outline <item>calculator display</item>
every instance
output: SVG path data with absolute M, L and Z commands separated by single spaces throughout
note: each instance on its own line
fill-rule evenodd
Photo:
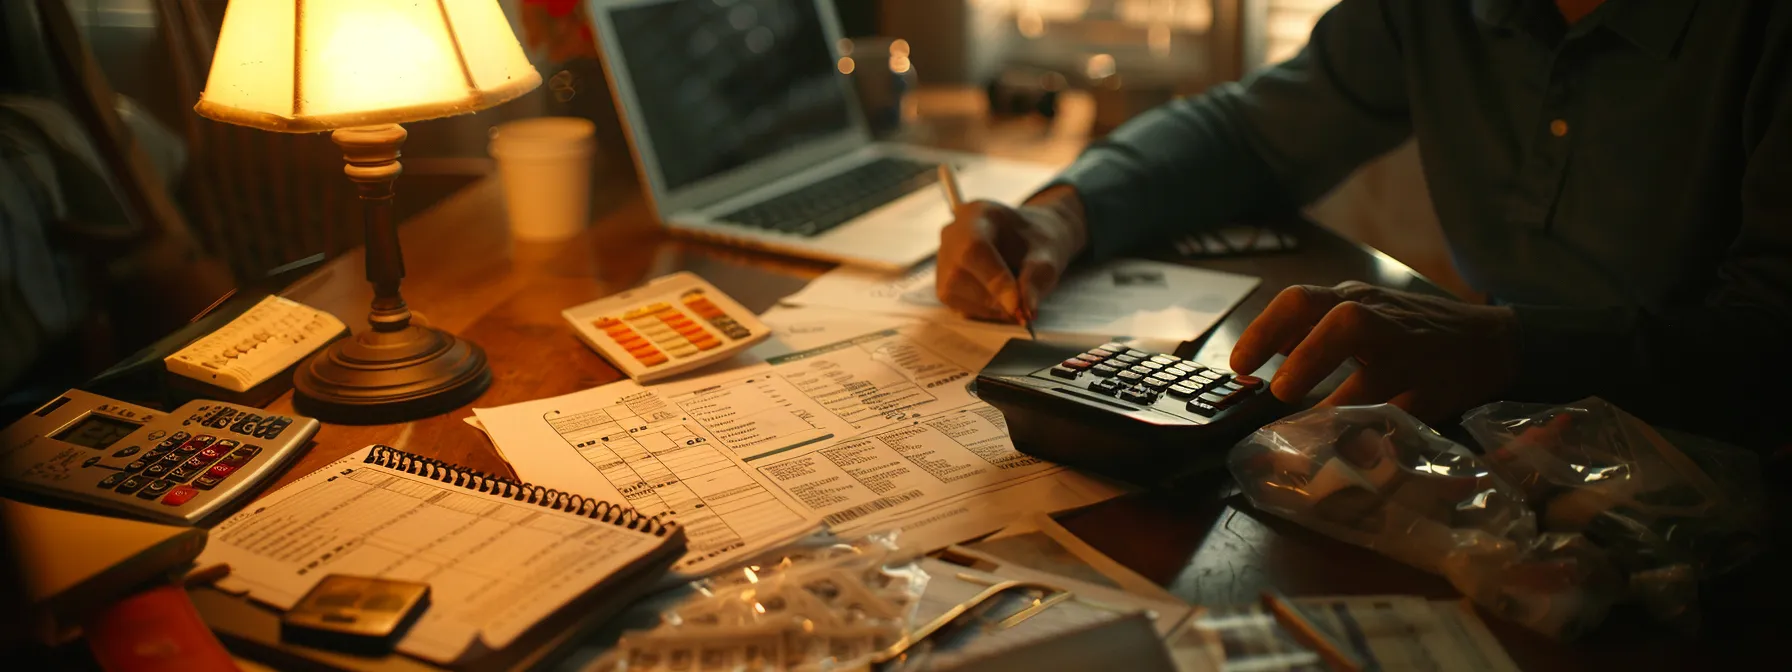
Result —
M 52 438 L 77 445 L 98 449 L 106 448 L 139 428 L 141 425 L 98 413 L 90 413 Z

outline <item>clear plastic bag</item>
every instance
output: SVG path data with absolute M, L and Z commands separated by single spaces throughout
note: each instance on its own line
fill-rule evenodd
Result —
M 719 670 L 764 671 L 853 669 L 912 631 L 915 612 L 929 577 L 913 556 L 900 551 L 892 532 L 847 541 L 799 544 L 692 582 L 692 596 L 662 613 L 659 627 L 625 633 L 616 646 L 590 669 L 608 672 L 656 672 L 662 670 Z
M 1641 605 L 1658 619 L 1689 631 L 1697 627 L 1697 581 L 1745 562 L 1760 546 L 1764 497 L 1754 455 L 1695 437 L 1663 434 L 1602 400 L 1592 399 L 1560 407 L 1497 402 L 1467 413 L 1462 424 L 1487 451 L 1484 458 L 1450 441 L 1393 405 L 1311 409 L 1265 427 L 1233 447 L 1228 463 L 1245 496 L 1257 507 L 1335 537 L 1446 577 L 1462 593 L 1496 614 L 1554 638 L 1572 639 L 1601 623 L 1612 605 L 1627 602 Z
M 1758 552 L 1763 525 L 1764 497 L 1755 454 L 1692 436 L 1669 433 L 1674 439 L 1601 399 L 1593 398 L 1558 407 L 1498 401 L 1466 413 L 1462 424 L 1486 450 L 1489 467 L 1521 487 L 1532 508 L 1539 512 L 1541 530 L 1583 534 L 1613 555 L 1613 563 L 1627 573 L 1685 564 L 1702 578 L 1737 567 Z
M 1536 524 L 1519 491 L 1490 472 L 1472 452 L 1437 433 L 1397 407 L 1383 405 L 1311 409 L 1264 427 L 1234 446 L 1228 463 L 1244 494 L 1256 507 L 1286 517 L 1335 538 L 1378 551 L 1400 561 L 1431 572 L 1441 572 L 1443 558 L 1454 549 L 1535 535 Z

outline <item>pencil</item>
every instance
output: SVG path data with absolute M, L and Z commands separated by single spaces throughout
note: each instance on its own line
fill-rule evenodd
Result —
M 1272 614 L 1281 626 L 1289 632 L 1297 641 L 1311 649 L 1332 669 L 1341 672 L 1361 672 L 1365 666 L 1357 656 L 1328 633 L 1305 617 L 1298 608 L 1271 588 L 1261 592 L 1261 601 L 1264 609 Z
M 963 195 L 956 177 L 955 169 L 948 163 L 941 163 L 938 167 L 939 178 L 949 209 L 955 213 L 964 203 Z M 1037 340 L 1031 316 L 1024 314 L 1024 308 L 1014 316 L 1025 328 L 1029 334 L 1030 339 Z M 1020 287 L 1017 276 L 1016 280 L 1017 292 Z

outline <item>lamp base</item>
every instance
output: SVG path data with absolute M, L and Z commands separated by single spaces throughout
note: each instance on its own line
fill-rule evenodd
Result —
M 305 361 L 294 373 L 295 406 L 299 412 L 329 422 L 344 424 L 383 424 L 409 421 L 443 413 L 474 400 L 488 388 L 492 380 L 484 351 L 478 346 L 439 329 L 413 324 L 392 332 L 369 330 L 337 342 Z

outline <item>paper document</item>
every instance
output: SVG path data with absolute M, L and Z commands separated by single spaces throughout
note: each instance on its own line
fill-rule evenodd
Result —
M 665 543 L 665 539 L 586 517 L 484 493 L 364 461 L 371 449 L 363 449 L 268 495 L 213 529 L 198 564 L 229 563 L 232 572 L 217 586 L 284 610 L 290 608 L 325 575 L 339 573 L 430 583 L 430 607 L 397 646 L 401 652 L 440 663 L 453 662 L 477 640 L 492 649 L 501 649 L 538 621 Z
M 745 557 L 823 523 L 843 534 L 902 526 L 902 542 L 937 547 L 998 529 L 1023 511 L 1076 509 L 1118 495 L 1122 489 L 1015 451 L 1000 412 L 973 397 L 966 388 L 991 351 L 939 325 L 911 323 L 772 357 L 763 364 L 649 387 L 622 382 L 564 396 L 474 412 L 524 481 L 599 497 L 621 496 L 643 513 L 669 516 L 685 525 L 690 552 L 674 569 L 699 573 Z
M 1327 629 L 1352 646 L 1365 662 L 1385 672 L 1448 670 L 1487 672 L 1517 672 L 1518 668 L 1470 607 L 1459 601 L 1434 601 L 1412 596 L 1303 597 L 1293 600 L 1316 626 Z M 1248 670 L 1254 672 L 1323 669 L 1324 665 L 1318 655 L 1299 644 L 1260 605 L 1250 604 L 1206 609 L 1193 615 L 1183 627 L 1166 640 L 1181 672 Z
M 1258 278 L 1146 260 L 1121 259 L 1071 273 L 1040 304 L 1034 327 L 1041 337 L 1093 340 L 1136 338 L 1175 343 L 1197 338 L 1215 325 L 1259 284 Z M 902 276 L 843 266 L 826 273 L 783 301 L 787 304 L 909 316 L 945 324 L 991 326 L 960 317 L 937 300 L 933 265 L 929 262 Z M 1025 334 L 1018 326 L 1010 328 L 1012 333 Z

